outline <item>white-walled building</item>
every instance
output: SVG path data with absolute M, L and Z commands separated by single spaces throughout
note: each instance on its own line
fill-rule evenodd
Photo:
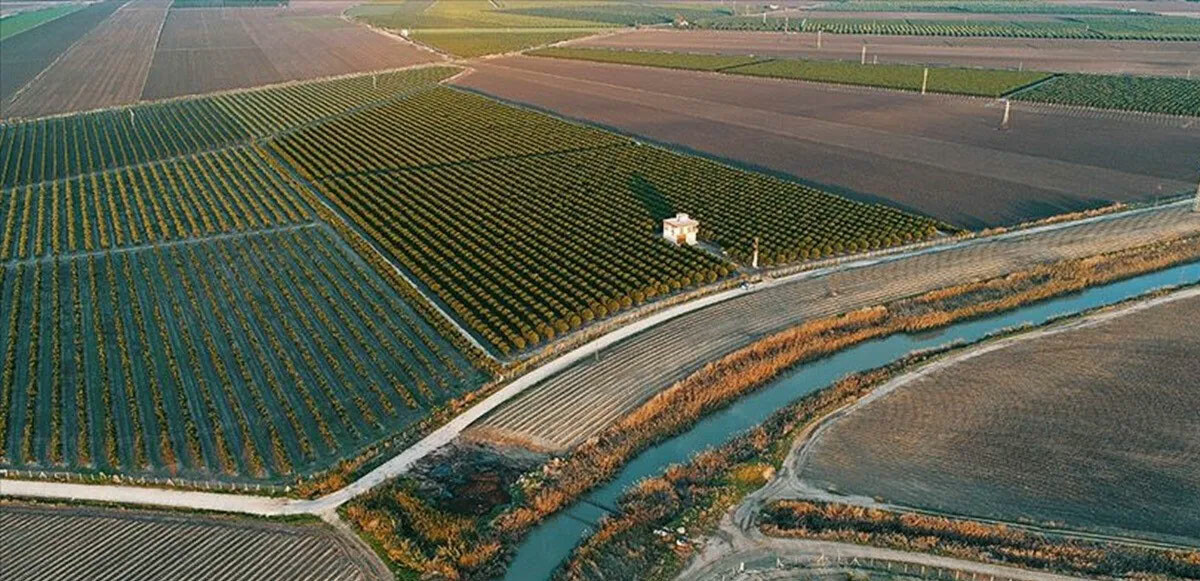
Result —
M 663 220 L 663 237 L 679 245 L 685 244 L 690 245 L 696 244 L 699 226 L 699 222 L 685 213 L 677 213 L 675 217 Z

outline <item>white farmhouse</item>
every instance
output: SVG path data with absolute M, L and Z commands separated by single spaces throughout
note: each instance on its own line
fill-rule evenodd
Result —
M 663 237 L 678 245 L 696 245 L 699 226 L 699 222 L 685 213 L 677 213 L 675 217 L 663 220 Z

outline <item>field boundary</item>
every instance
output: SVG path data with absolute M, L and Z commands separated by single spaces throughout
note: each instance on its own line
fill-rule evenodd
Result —
M 341 222 L 344 228 L 334 228 L 338 231 L 345 229 L 352 232 L 375 253 L 378 258 L 391 267 L 395 274 L 403 280 L 428 303 L 465 338 L 478 350 L 497 363 L 502 362 L 488 347 L 446 310 L 440 300 L 430 293 L 403 269 L 367 235 L 361 231 L 359 226 L 345 216 L 320 193 L 309 180 L 303 176 L 289 163 L 280 157 L 274 148 L 257 148 L 275 164 L 286 171 L 286 175 L 308 194 L 306 197 L 316 201 Z
M 1047 73 L 1047 77 L 995 97 L 979 95 L 940 92 L 931 90 L 923 95 L 919 90 L 814 80 L 761 75 L 736 74 L 733 69 L 754 64 L 783 60 L 807 60 L 795 59 L 764 58 L 760 61 L 727 67 L 717 70 L 706 70 L 579 59 L 572 59 L 549 56 L 527 55 L 522 50 L 522 56 L 526 56 L 564 61 L 579 60 L 602 65 L 646 69 L 661 69 L 705 75 L 727 77 L 734 76 L 778 83 L 802 83 L 835 89 L 869 93 L 876 92 L 895 93 L 952 100 L 1001 102 L 1020 92 L 1062 76 L 1064 73 Z M 1089 107 L 1046 102 L 1012 100 L 1013 105 L 1030 105 L 1047 106 L 1070 111 L 1083 111 L 1101 114 L 1118 114 L 1129 115 L 1136 119 L 1147 119 L 1162 122 L 1186 121 L 1191 122 L 1197 120 L 1196 116 L 1149 112 L 1126 109 Z M 620 51 L 625 49 L 578 47 L 582 49 Z M 661 52 L 630 50 L 626 52 Z M 980 69 L 985 70 L 1009 70 L 1005 69 Z M 969 68 L 965 67 L 941 67 L 946 68 Z
M 613 344 L 673 318 L 740 295 L 839 270 L 853 269 L 897 259 L 903 255 L 863 259 L 822 269 L 802 272 L 744 288 L 736 288 L 675 306 L 601 336 L 513 380 L 345 487 L 315 499 L 306 500 L 157 488 L 20 480 L 0 478 L 0 496 L 16 496 L 107 501 L 133 504 L 169 506 L 264 515 L 319 514 L 333 509 L 382 483 L 406 472 L 413 464 L 449 443 L 476 420 L 540 382 Z M 1071 227 L 1191 204 L 1191 199 L 1156 206 L 1096 216 L 1082 220 L 1058 222 L 1028 229 L 959 241 L 931 248 L 919 249 L 915 253 L 928 253 L 975 244 L 990 240 L 1000 240 Z

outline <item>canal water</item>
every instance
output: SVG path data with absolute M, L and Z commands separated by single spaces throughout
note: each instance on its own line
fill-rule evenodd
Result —
M 584 537 L 594 529 L 593 524 L 605 515 L 605 507 L 615 507 L 618 499 L 629 486 L 644 478 L 660 474 L 669 465 L 686 461 L 698 452 L 722 444 L 733 436 L 757 425 L 777 410 L 805 395 L 830 385 L 846 375 L 883 366 L 914 351 L 939 347 L 955 341 L 973 342 L 1008 328 L 1023 325 L 1043 323 L 1051 319 L 1117 303 L 1162 287 L 1200 282 L 1200 263 L 1193 263 L 1094 288 L 993 316 L 963 322 L 933 331 L 914 334 L 900 334 L 860 344 L 830 356 L 801 365 L 770 384 L 696 423 L 692 428 L 644 451 L 625 466 L 613 480 L 587 494 L 581 501 L 551 517 L 534 528 L 519 547 L 504 581 L 538 581 L 548 579 Z

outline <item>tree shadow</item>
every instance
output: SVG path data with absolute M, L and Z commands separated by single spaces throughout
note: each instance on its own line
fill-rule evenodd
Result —
M 640 174 L 634 173 L 630 178 L 629 187 L 639 201 L 654 220 L 659 221 L 674 216 L 675 212 L 671 203 L 655 185 Z

